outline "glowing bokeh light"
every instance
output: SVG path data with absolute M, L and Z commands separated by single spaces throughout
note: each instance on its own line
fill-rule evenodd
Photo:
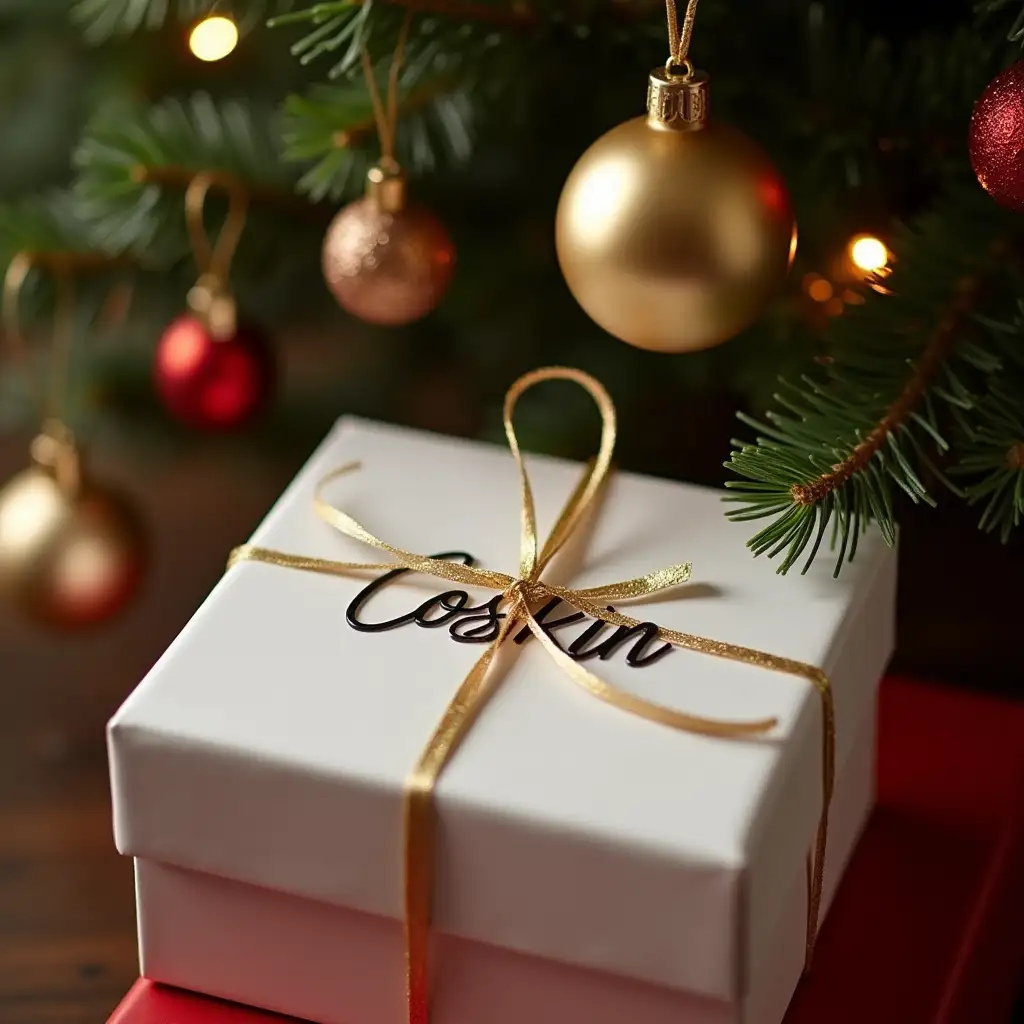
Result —
M 854 237 L 850 242 L 848 249 L 851 261 L 860 270 L 869 274 L 878 273 L 888 267 L 889 257 L 889 252 L 885 244 L 879 239 L 870 235 L 863 234 Z
M 194 56 L 203 61 L 210 62 L 221 60 L 233 51 L 237 45 L 239 37 L 237 26 L 230 18 L 223 16 L 209 16 L 194 26 L 189 38 L 189 47 Z
M 827 302 L 833 297 L 834 290 L 830 282 L 821 277 L 815 277 L 807 286 L 808 293 L 812 300 L 822 303 Z

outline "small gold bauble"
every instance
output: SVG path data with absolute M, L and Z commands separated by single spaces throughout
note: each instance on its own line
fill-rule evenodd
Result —
M 13 477 L 0 491 L 0 592 L 30 618 L 61 628 L 76 628 L 94 624 L 117 612 L 135 592 L 144 564 L 145 547 L 141 526 L 133 511 L 120 496 L 83 482 L 75 492 L 62 485 L 51 470 L 42 466 L 34 466 Z
M 584 310 L 605 330 L 636 347 L 663 352 L 695 351 L 726 341 L 751 323 L 779 290 L 795 250 L 795 228 L 785 184 L 767 156 L 741 132 L 707 118 L 706 76 L 678 77 L 659 69 L 651 75 L 648 115 L 617 126 L 592 145 L 578 161 L 564 187 L 557 211 L 556 242 L 559 261 L 569 288 Z
M 455 247 L 441 222 L 425 208 L 405 201 L 404 180 L 397 174 L 384 174 L 377 167 L 371 172 L 367 195 L 341 209 L 329 227 L 323 243 L 322 266 L 326 283 L 341 306 L 364 321 L 393 327 L 422 318 L 438 305 L 450 282 L 455 266 Z

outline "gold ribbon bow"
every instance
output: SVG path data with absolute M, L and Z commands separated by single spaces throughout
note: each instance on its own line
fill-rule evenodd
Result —
M 686 582 L 690 574 L 690 564 L 676 565 L 627 581 L 579 590 L 542 581 L 542 572 L 573 533 L 600 494 L 610 468 L 616 437 L 616 416 L 613 401 L 599 382 L 580 370 L 554 366 L 525 374 L 507 391 L 504 408 L 504 429 L 518 470 L 521 495 L 520 567 L 518 576 L 408 552 L 378 539 L 350 516 L 326 502 L 321 494 L 326 484 L 357 466 L 344 466 L 320 482 L 314 502 L 318 516 L 345 535 L 393 556 L 387 563 L 353 563 L 298 556 L 246 545 L 232 552 L 228 567 L 245 560 L 332 575 L 346 576 L 401 567 L 463 585 L 500 591 L 507 611 L 496 636 L 462 682 L 405 784 L 404 828 L 405 933 L 409 1024 L 430 1024 L 429 946 L 434 878 L 436 812 L 433 794 L 439 777 L 501 680 L 491 670 L 499 648 L 524 622 L 559 667 L 587 693 L 625 712 L 680 731 L 730 739 L 764 735 L 778 723 L 774 718 L 746 721 L 724 721 L 691 715 L 643 699 L 602 680 L 562 651 L 535 620 L 532 607 L 556 597 L 595 619 L 622 626 L 639 626 L 641 621 L 608 609 L 604 603 L 645 597 Z M 603 424 L 598 455 L 588 466 L 541 549 L 538 544 L 533 494 L 512 422 L 514 407 L 522 394 L 537 383 L 558 378 L 581 385 L 597 403 Z M 827 675 L 818 667 L 749 648 L 658 627 L 660 638 L 678 647 L 805 678 L 820 695 L 823 712 L 823 804 L 815 846 L 807 861 L 808 898 L 806 964 L 812 957 L 820 908 L 829 806 L 833 789 L 835 732 L 832 696 Z

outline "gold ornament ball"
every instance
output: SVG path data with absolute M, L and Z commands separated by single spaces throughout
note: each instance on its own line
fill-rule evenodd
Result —
M 584 310 L 606 331 L 639 348 L 662 352 L 688 352 L 707 348 L 729 339 L 754 321 L 780 288 L 795 251 L 795 227 L 785 183 L 765 153 L 736 129 L 706 118 L 706 103 L 699 103 L 694 120 L 665 116 L 662 108 L 617 126 L 592 145 L 579 160 L 563 188 L 556 219 L 556 252 L 568 286 Z M 662 86 L 672 81 L 661 75 Z
M 62 488 L 49 470 L 37 465 L 15 476 L 0 491 L 0 592 L 32 619 L 57 627 L 70 629 L 93 625 L 116 613 L 133 595 L 144 571 L 145 547 L 141 525 L 133 510 L 119 495 L 86 483 L 74 495 Z
M 400 190 L 391 203 L 372 190 L 368 195 L 344 207 L 334 218 L 325 236 L 322 253 L 322 267 L 326 283 L 341 306 L 361 320 L 379 325 L 398 326 L 418 320 L 436 307 L 449 286 L 456 262 L 454 246 L 443 224 L 429 211 L 421 206 L 405 202 Z

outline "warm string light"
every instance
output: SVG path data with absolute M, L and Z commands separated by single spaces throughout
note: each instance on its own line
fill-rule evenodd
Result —
M 890 254 L 884 242 L 874 236 L 867 234 L 859 234 L 850 240 L 848 247 L 849 258 L 855 267 L 866 274 L 879 274 L 888 268 Z
M 217 15 L 208 17 L 196 24 L 189 37 L 189 47 L 194 56 L 203 61 L 210 62 L 221 60 L 232 52 L 237 45 L 239 37 L 237 26 L 229 17 Z
M 859 233 L 851 238 L 835 263 L 829 277 L 813 272 L 806 274 L 802 281 L 803 289 L 809 298 L 829 316 L 841 315 L 846 306 L 864 304 L 864 294 L 854 285 L 865 281 L 873 290 L 886 291 L 879 279 L 886 277 L 891 268 L 892 255 L 882 240 L 868 233 Z

